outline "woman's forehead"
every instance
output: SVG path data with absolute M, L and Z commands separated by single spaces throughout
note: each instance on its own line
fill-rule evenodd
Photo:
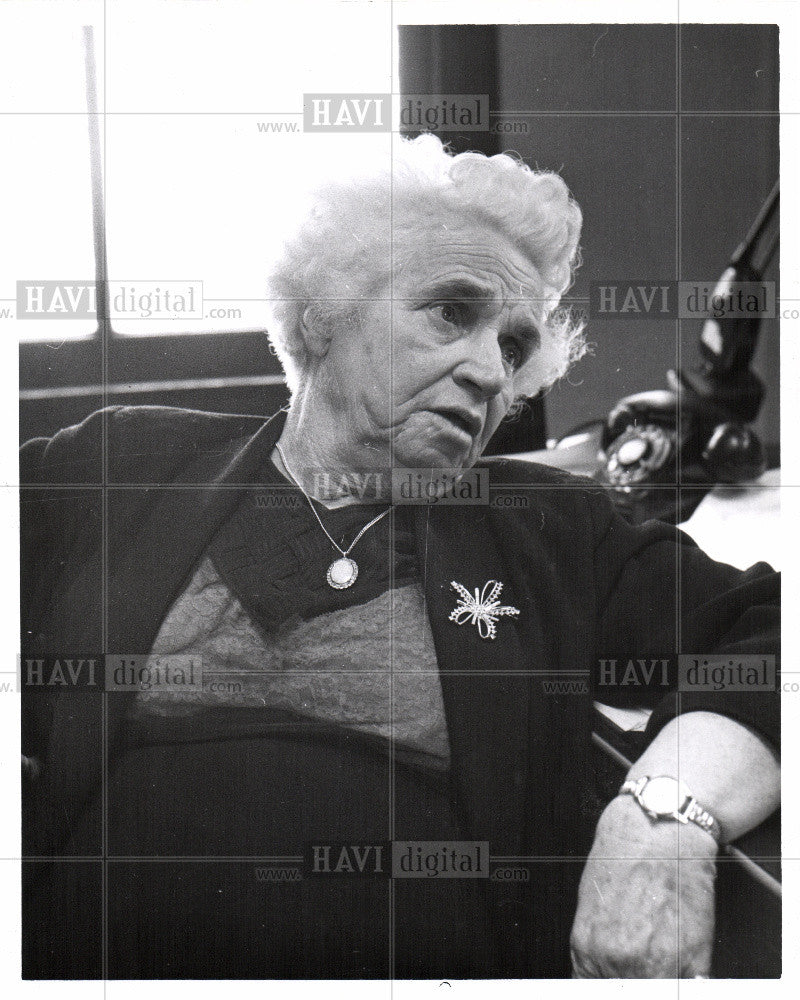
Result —
M 509 239 L 487 228 L 481 230 L 431 234 L 431 238 L 408 254 L 399 253 L 394 284 L 395 292 L 403 296 L 424 297 L 431 296 L 445 299 L 504 302 L 516 299 L 527 301 L 541 296 L 542 283 L 534 265 Z

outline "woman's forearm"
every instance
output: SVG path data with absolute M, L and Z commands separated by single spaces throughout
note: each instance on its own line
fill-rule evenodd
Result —
M 726 841 L 734 840 L 760 823 L 778 807 L 780 800 L 780 764 L 774 752 L 758 735 L 732 719 L 714 713 L 698 711 L 680 715 L 665 726 L 629 771 L 628 777 L 633 779 L 646 775 L 668 775 L 682 780 L 697 799 L 720 823 Z

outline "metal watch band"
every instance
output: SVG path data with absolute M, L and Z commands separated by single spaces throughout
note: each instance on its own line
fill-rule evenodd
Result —
M 646 779 L 642 778 L 637 779 L 629 779 L 624 782 L 619 791 L 618 795 L 629 794 L 635 797 L 638 795 Z
M 683 814 L 686 820 L 694 823 L 698 825 L 712 836 L 719 845 L 722 840 L 722 831 L 720 825 L 717 820 L 692 797 L 688 801 L 683 810 Z
M 678 810 L 664 814 L 662 818 L 672 818 L 680 822 L 692 822 L 711 835 L 718 844 L 722 844 L 722 830 L 718 822 L 689 792 Z M 655 776 L 644 776 L 637 779 L 626 780 L 620 788 L 619 794 L 629 794 L 633 796 L 645 812 L 650 814 L 640 796 L 647 783 Z

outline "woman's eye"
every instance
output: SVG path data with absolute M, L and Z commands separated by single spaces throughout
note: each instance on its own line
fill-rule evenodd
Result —
M 517 370 L 522 363 L 523 357 L 523 353 L 520 345 L 515 339 L 505 339 L 501 344 L 501 352 L 503 360 L 512 370 Z
M 462 312 L 458 304 L 446 302 L 435 304 L 431 307 L 445 323 L 455 325 L 461 322 L 462 318 Z

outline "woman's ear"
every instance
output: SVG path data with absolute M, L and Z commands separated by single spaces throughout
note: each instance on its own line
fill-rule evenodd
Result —
M 331 339 L 329 324 L 324 322 L 318 309 L 314 305 L 309 305 L 304 310 L 301 321 L 301 326 L 305 343 L 308 351 L 314 357 L 321 359 L 327 354 Z

